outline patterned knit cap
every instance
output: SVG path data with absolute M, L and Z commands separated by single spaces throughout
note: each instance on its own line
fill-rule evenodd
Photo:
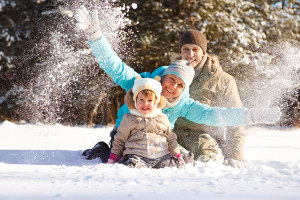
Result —
M 185 84 L 186 87 L 189 87 L 194 78 L 195 72 L 193 67 L 188 64 L 190 63 L 186 60 L 178 60 L 174 62 L 163 72 L 162 76 L 164 76 L 168 74 L 172 74 L 177 76 L 183 80 Z

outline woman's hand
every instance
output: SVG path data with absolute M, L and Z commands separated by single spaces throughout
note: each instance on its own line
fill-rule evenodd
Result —
M 92 13 L 89 12 L 84 5 L 81 5 L 80 8 L 75 10 L 75 14 L 74 17 L 77 22 L 76 25 L 77 28 L 84 31 L 85 35 L 89 41 L 94 41 L 98 39 L 102 36 L 102 32 L 99 23 L 98 12 L 95 8 Z

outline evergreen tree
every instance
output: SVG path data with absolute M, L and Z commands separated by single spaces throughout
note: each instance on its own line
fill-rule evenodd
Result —
M 72 11 L 64 9 L 70 3 L 66 1 L 44 1 L 39 4 L 36 2 L 30 2 L 36 5 L 33 17 L 29 19 L 30 28 L 28 38 L 21 40 L 22 44 L 20 51 L 11 62 L 13 63 L 12 71 L 11 86 L 6 91 L 2 97 L 2 101 L 0 105 L 2 119 L 6 118 L 17 121 L 24 120 L 30 122 L 59 123 L 68 124 L 107 123 L 105 106 L 96 116 L 90 114 L 93 110 L 97 110 L 100 103 L 107 104 L 107 100 L 106 96 L 107 90 L 114 86 L 102 70 L 100 70 L 91 53 L 84 37 L 76 32 L 73 17 Z M 15 5 L 15 9 L 19 10 L 24 7 L 24 15 L 31 10 L 30 5 L 20 1 Z
M 100 17 L 104 17 L 103 31 L 121 58 L 138 72 L 151 71 L 162 65 L 168 65 L 175 59 L 179 52 L 178 43 L 181 34 L 188 29 L 197 29 L 203 32 L 209 41 L 208 48 L 208 53 L 218 55 L 223 68 L 237 79 L 242 99 L 246 106 L 251 107 L 261 100 L 262 95 L 282 102 L 285 108 L 289 108 L 292 103 L 282 100 L 284 95 L 293 102 L 296 98 L 294 94 L 295 88 L 299 88 L 299 65 L 298 59 L 299 50 L 300 31 L 299 27 L 300 1 L 258 0 L 240 0 L 236 1 L 226 0 L 205 0 L 201 1 L 189 0 L 132 0 L 112 1 L 82 0 L 71 1 L 48 0 L 40 1 L 2 0 L 0 10 L 0 71 L 0 112 L 2 121 L 5 117 L 37 121 L 71 123 L 78 124 L 90 122 L 93 111 L 99 109 L 96 123 L 106 123 L 107 113 L 113 113 L 112 120 L 116 117 L 116 110 L 108 112 L 101 108 L 109 107 L 116 109 L 110 104 L 118 104 L 117 108 L 121 105 L 124 92 L 112 82 L 98 66 L 94 59 L 82 35 L 75 31 L 71 12 L 82 3 L 89 8 L 98 5 Z M 108 7 L 113 3 L 115 8 L 123 8 L 123 13 L 132 22 L 122 27 L 123 31 L 112 30 L 116 21 L 104 21 L 112 14 Z M 285 80 L 287 76 L 291 81 L 287 83 L 280 82 L 280 78 Z M 34 120 L 31 115 L 39 113 Z M 284 74 L 277 69 L 286 69 Z M 60 69 L 64 69 L 65 74 L 60 73 Z M 282 90 L 288 90 L 286 95 Z M 104 97 L 106 93 L 113 94 Z M 116 14 L 121 15 L 118 9 Z M 115 38 L 121 38 L 118 42 Z M 272 96 L 277 93 L 277 97 Z
M 192 0 L 170 1 L 167 0 L 135 1 L 126 0 L 126 5 L 132 5 L 132 3 L 137 3 L 137 8 L 129 12 L 128 16 L 134 23 L 132 28 L 139 37 L 135 43 L 135 47 L 137 55 L 131 62 L 139 69 L 146 67 L 150 67 L 150 71 L 161 65 L 167 65 L 173 60 L 172 55 L 178 52 L 178 42 L 181 34 L 188 29 L 196 29 L 203 32 L 209 41 L 208 46 L 208 53 L 210 53 L 218 55 L 223 69 L 235 77 L 238 83 L 242 99 L 246 106 L 251 107 L 264 100 L 263 96 L 266 96 L 272 100 L 281 101 L 283 96 L 287 95 L 285 92 L 288 88 L 290 96 L 294 89 L 300 87 L 297 69 L 299 70 L 299 58 L 293 58 L 297 61 L 293 63 L 287 61 L 284 57 L 290 54 L 297 54 L 297 47 L 300 40 L 299 18 L 300 10 L 300 1 L 289 2 L 285 2 L 286 7 L 282 8 L 282 1 L 268 1 L 260 0 L 252 1 L 210 0 L 196 1 Z M 294 79 L 289 86 L 284 87 L 280 79 Z M 293 75 L 283 77 L 281 73 L 278 69 L 286 70 Z M 282 107 L 290 107 L 286 105 Z

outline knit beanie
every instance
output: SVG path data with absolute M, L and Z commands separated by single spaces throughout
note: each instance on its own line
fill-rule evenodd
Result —
M 204 54 L 206 53 L 207 49 L 207 40 L 204 34 L 197 30 L 188 30 L 181 36 L 179 44 L 179 52 L 181 52 L 181 49 L 184 44 L 193 44 L 197 45 L 203 50 Z
M 195 72 L 193 67 L 188 64 L 190 63 L 186 60 L 178 60 L 174 62 L 163 72 L 162 76 L 164 76 L 168 74 L 172 74 L 177 76 L 183 80 L 187 88 L 188 87 L 189 87 L 194 78 Z
M 133 96 L 133 100 L 136 101 L 136 98 L 139 92 L 147 89 L 153 91 L 156 96 L 158 100 L 158 102 L 160 102 L 160 98 L 162 90 L 162 87 L 160 81 L 160 77 L 158 76 L 157 75 L 154 79 L 150 78 L 141 78 L 141 76 L 137 76 L 134 82 L 133 89 L 132 87 Z

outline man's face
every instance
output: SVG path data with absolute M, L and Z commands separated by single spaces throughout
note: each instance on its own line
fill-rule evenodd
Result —
M 184 44 L 181 48 L 181 57 L 183 60 L 187 60 L 191 63 L 189 64 L 193 67 L 196 67 L 201 61 L 204 55 L 203 51 L 198 45 L 192 44 Z
M 168 99 L 169 98 L 175 98 L 179 96 L 183 91 L 185 87 L 185 84 L 183 80 L 177 76 L 172 74 L 167 74 L 167 75 L 163 77 L 162 82 L 162 92 L 164 97 Z

